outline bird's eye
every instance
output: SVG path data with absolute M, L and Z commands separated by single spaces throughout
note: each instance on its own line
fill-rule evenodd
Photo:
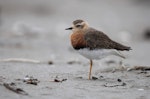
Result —
M 81 25 L 76 25 L 76 27 L 81 27 Z

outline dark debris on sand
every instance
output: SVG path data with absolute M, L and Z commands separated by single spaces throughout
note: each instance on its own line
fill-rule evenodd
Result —
M 55 63 L 52 61 L 48 61 L 49 66 L 50 65 L 53 65 Z
M 26 82 L 28 84 L 37 85 L 40 81 L 37 79 L 31 76 L 29 76 L 27 75 L 23 80 L 23 82 Z
M 115 87 L 122 86 L 126 86 L 126 83 L 122 82 L 124 83 L 120 84 L 110 85 L 105 84 L 104 87 Z
M 50 82 L 63 82 L 67 80 L 67 79 L 62 78 L 64 79 L 59 79 L 58 76 L 56 76 L 53 81 Z
M 98 78 L 94 76 L 92 76 L 92 80 L 97 80 Z
M 81 62 L 79 61 L 68 61 L 67 64 L 71 64 L 69 65 L 76 64 L 81 64 Z
M 134 67 L 130 69 L 130 71 L 135 70 L 148 71 L 150 71 L 150 66 L 134 66 Z
M 17 79 L 15 80 L 20 80 L 26 83 L 27 84 L 38 85 L 38 84 L 40 81 L 32 76 L 27 76 L 29 75 L 26 76 L 22 79 Z
M 4 83 L 3 85 L 5 88 L 18 94 L 27 95 L 29 94 L 22 89 L 17 87 L 15 83 Z

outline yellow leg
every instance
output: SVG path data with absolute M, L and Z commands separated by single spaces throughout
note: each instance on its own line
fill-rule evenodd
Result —
M 90 66 L 89 77 L 89 81 L 91 79 L 91 75 L 92 67 L 93 63 L 91 59 L 90 62 Z

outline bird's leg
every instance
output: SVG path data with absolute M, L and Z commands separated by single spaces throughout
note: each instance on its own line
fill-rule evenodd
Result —
M 91 75 L 92 67 L 93 63 L 91 59 L 90 62 L 90 66 L 89 77 L 89 81 L 91 79 Z

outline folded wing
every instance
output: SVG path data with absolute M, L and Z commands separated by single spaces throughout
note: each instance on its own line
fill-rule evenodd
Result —
M 98 31 L 92 28 L 90 28 L 85 34 L 84 38 L 86 42 L 86 46 L 92 50 L 95 49 L 114 49 L 122 51 L 127 50 L 127 51 L 131 50 L 131 48 L 118 43 L 110 39 L 107 35 L 100 31 Z

